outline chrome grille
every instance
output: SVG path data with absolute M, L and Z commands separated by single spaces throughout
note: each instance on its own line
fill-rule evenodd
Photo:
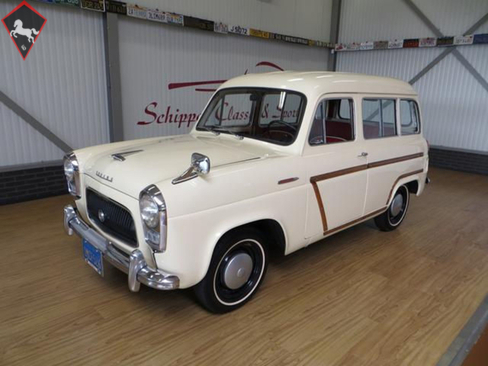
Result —
M 100 229 L 128 244 L 135 247 L 137 246 L 137 240 L 134 221 L 128 209 L 91 189 L 86 190 L 87 209 L 90 219 L 95 222 Z

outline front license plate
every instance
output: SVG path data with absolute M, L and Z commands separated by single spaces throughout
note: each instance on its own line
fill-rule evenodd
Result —
M 89 264 L 98 274 L 102 276 L 104 275 L 103 266 L 103 257 L 102 252 L 95 247 L 83 238 L 83 255 L 85 262 Z

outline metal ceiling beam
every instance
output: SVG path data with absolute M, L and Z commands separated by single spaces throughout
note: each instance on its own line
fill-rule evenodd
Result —
M 488 83 L 484 78 L 469 62 L 459 51 L 456 46 L 445 50 L 425 67 L 408 82 L 412 85 L 426 74 L 441 61 L 450 54 L 452 53 L 481 85 L 488 93 Z M 415 4 L 412 0 L 403 0 L 407 5 L 427 26 L 438 38 L 445 36 Z M 488 13 L 482 17 L 463 34 L 467 35 L 472 33 L 488 20 Z
M 119 43 L 118 20 L 118 14 L 107 12 L 103 16 L 104 30 L 104 41 L 106 69 L 107 89 L 108 111 L 109 138 L 111 142 L 124 141 L 122 106 L 122 100 L 120 62 Z
M 338 43 L 340 27 L 340 21 L 342 4 L 342 0 L 333 0 L 332 4 L 331 13 L 330 42 L 334 44 Z M 336 71 L 337 67 L 337 54 L 335 50 L 331 50 L 328 60 L 328 71 Z
M 73 150 L 71 146 L 66 143 L 50 130 L 14 101 L 11 99 L 4 93 L 0 90 L 0 101 L 4 104 L 37 131 L 45 137 L 60 149 L 65 152 L 68 152 Z

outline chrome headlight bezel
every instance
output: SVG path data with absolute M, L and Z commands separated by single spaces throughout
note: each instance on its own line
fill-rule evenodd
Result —
M 167 228 L 167 208 L 163 196 L 158 188 L 154 185 L 150 185 L 142 191 L 139 196 L 139 202 L 141 219 L 143 227 L 144 237 L 146 242 L 154 251 L 161 252 L 165 252 L 166 248 Z M 147 208 L 150 206 L 154 206 L 149 209 Z M 157 212 L 155 209 L 157 206 Z
M 64 172 L 67 183 L 68 192 L 77 199 L 81 198 L 80 179 L 79 164 L 75 154 L 72 152 L 65 155 L 63 160 L 63 164 Z

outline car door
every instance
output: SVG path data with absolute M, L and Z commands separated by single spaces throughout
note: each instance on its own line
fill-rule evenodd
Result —
M 308 209 L 306 232 L 306 238 L 324 235 L 363 216 L 367 179 L 367 157 L 363 155 L 362 139 L 358 139 L 357 118 L 355 103 L 352 96 L 329 94 L 317 104 L 309 134 L 304 150 L 304 161 L 306 165 L 310 188 L 308 196 Z
M 361 102 L 362 125 L 364 137 L 364 150 L 368 155 L 368 182 L 364 214 L 368 214 L 386 207 L 395 184 L 399 178 L 422 171 L 423 164 L 421 139 L 417 138 L 419 129 L 411 133 L 411 137 L 401 135 L 401 126 L 399 122 L 402 118 L 398 110 L 398 106 L 405 104 L 404 100 L 382 95 L 384 96 L 365 96 Z M 410 114 L 409 105 L 407 102 L 405 114 Z

